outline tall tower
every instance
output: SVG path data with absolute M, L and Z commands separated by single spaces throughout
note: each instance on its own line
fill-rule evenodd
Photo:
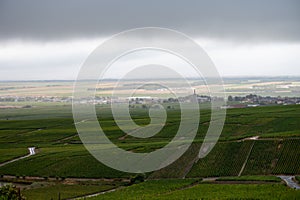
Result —
M 194 92 L 192 96 L 191 94 L 191 102 L 195 102 L 194 103 L 198 102 L 197 98 L 196 89 L 194 89 Z

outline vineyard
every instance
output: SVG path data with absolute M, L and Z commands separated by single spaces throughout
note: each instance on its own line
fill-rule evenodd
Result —
M 300 140 L 298 139 L 288 139 L 290 140 L 285 140 L 283 143 L 283 147 L 281 153 L 280 151 L 278 162 L 276 166 L 273 171 L 274 174 L 300 174 L 300 150 L 299 152 L 300 144 Z
M 207 185 L 197 183 L 201 178 L 220 177 L 218 182 L 231 181 L 251 181 L 276 182 L 274 175 L 300 175 L 300 126 L 299 122 L 300 116 L 300 106 L 276 106 L 274 107 L 267 107 L 236 109 L 228 110 L 227 116 L 223 131 L 218 142 L 211 152 L 204 158 L 198 159 L 198 154 L 206 132 L 209 126 L 210 112 L 204 109 L 201 113 L 201 118 L 197 135 L 191 146 L 180 158 L 170 165 L 154 172 L 143 174 L 148 182 L 131 186 L 121 191 L 125 199 L 134 194 L 149 200 L 153 192 L 160 193 L 156 199 L 173 198 L 172 194 L 184 195 L 187 191 L 198 194 L 195 188 L 200 190 L 207 189 Z M 67 178 L 94 178 L 123 179 L 129 180 L 135 175 L 115 170 L 106 166 L 94 158 L 82 145 L 76 130 L 69 105 L 49 105 L 30 107 L 31 112 L 26 109 L 10 109 L 0 113 L 0 163 L 14 159 L 28 154 L 28 147 L 36 147 L 37 154 L 0 167 L 0 174 L 2 178 L 8 175 L 26 180 L 26 177 L 39 177 L 46 181 L 50 179 L 63 180 Z M 156 135 L 150 138 L 136 138 L 127 135 L 118 128 L 108 107 L 104 106 L 97 106 L 98 117 L 101 126 L 109 139 L 120 148 L 137 153 L 154 151 L 165 146 L 174 137 L 180 124 L 180 110 L 174 109 L 167 110 L 168 117 L 164 128 Z M 43 185 L 45 192 L 31 189 L 25 192 L 28 196 L 32 195 L 37 197 L 51 191 L 61 189 L 62 193 L 68 196 L 84 194 L 84 186 L 79 188 L 62 185 L 50 185 L 47 190 Z M 130 110 L 133 120 L 140 125 L 147 125 L 150 120 L 147 109 L 138 108 Z M 279 181 L 278 185 L 262 186 L 271 191 L 276 190 L 288 192 Z M 243 186 L 231 186 L 227 185 L 221 186 L 213 185 L 217 189 L 244 190 Z M 101 191 L 104 187 L 93 186 L 86 190 L 88 192 Z M 102 195 L 106 198 L 114 197 L 115 193 Z M 256 195 L 270 195 L 259 191 Z M 173 181 L 168 180 L 163 183 L 163 179 L 177 179 Z M 267 181 L 259 176 L 269 177 Z M 136 188 L 137 194 L 129 188 Z M 257 186 L 251 185 L 255 191 Z M 144 187 L 150 187 L 147 191 Z M 161 180 L 156 182 L 156 178 Z M 241 194 L 241 198 L 245 197 Z
M 195 142 L 183 156 L 172 164 L 149 175 L 149 178 L 176 178 L 189 177 L 194 178 L 203 177 L 236 176 L 242 171 L 242 175 L 298 174 L 300 173 L 300 126 L 298 122 L 300 115 L 300 106 L 279 106 L 275 107 L 264 107 L 248 109 L 238 109 L 228 110 L 225 126 L 219 142 L 208 156 L 203 159 L 198 160 L 197 155 L 209 123 L 210 112 L 204 110 L 201 114 L 200 127 Z M 70 107 L 61 105 L 53 106 L 49 105 L 31 109 L 33 114 L 29 115 L 27 109 L 12 109 L 5 113 L 0 113 L 0 149 L 2 162 L 27 154 L 27 146 L 36 146 L 39 154 L 26 159 L 0 167 L 0 174 L 6 175 L 53 177 L 51 176 L 68 177 L 96 177 L 100 178 L 129 177 L 130 174 L 119 172 L 103 165 L 91 156 L 82 145 L 75 129 Z M 97 106 L 99 120 L 104 131 L 112 141 L 123 149 L 135 152 L 149 152 L 164 146 L 171 140 L 178 128 L 180 121 L 180 110 L 169 110 L 166 126 L 154 137 L 147 139 L 137 139 L 126 135 L 116 126 L 111 113 L 107 107 Z M 132 109 L 131 114 L 136 123 L 143 125 L 150 123 L 147 109 Z M 260 136 L 259 140 L 243 140 L 245 137 Z
M 251 146 L 252 141 L 246 141 L 244 142 L 234 142 L 218 143 L 209 155 L 203 159 L 201 159 L 196 163 L 195 163 L 193 167 L 187 176 L 191 178 L 200 177 L 207 177 L 230 176 L 237 176 L 242 167 L 243 163 L 246 159 L 248 153 Z
M 274 169 L 277 164 L 279 153 L 282 149 L 282 141 L 274 140 L 269 141 L 267 140 L 262 140 L 260 141 L 255 141 L 254 146 L 251 153 L 246 165 L 246 166 L 243 172 L 243 175 L 267 175 L 272 174 L 273 169 Z

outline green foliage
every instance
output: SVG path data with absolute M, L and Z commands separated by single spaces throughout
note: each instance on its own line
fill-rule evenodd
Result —
M 15 186 L 11 185 L 5 185 L 1 187 L 0 188 L 0 200 L 25 200 L 25 199 L 16 188 Z
M 245 141 L 243 142 L 234 142 L 218 143 L 214 148 L 205 158 L 201 159 L 196 163 L 194 165 L 190 172 L 188 173 L 187 177 L 208 177 L 215 176 L 213 177 L 220 176 L 237 176 L 242 167 L 244 161 L 245 161 L 252 144 L 252 141 Z
M 277 163 L 278 156 L 282 146 L 282 142 L 277 140 L 273 141 L 267 141 L 264 140 L 260 141 L 255 141 L 255 143 L 248 160 L 245 168 L 242 174 L 245 175 L 266 175 L 271 174 Z
M 5 146 L 1 146 L 0 149 L 0 163 L 2 163 L 6 161 L 7 161 L 23 156 L 27 155 L 29 153 L 27 148 L 15 148 L 13 149 L 9 148 L 5 148 Z
M 170 178 L 184 178 L 187 173 L 188 173 L 190 169 L 193 165 L 195 161 L 198 156 L 200 147 L 200 144 L 197 144 L 193 143 L 187 151 L 178 159 L 175 162 L 164 168 L 156 171 L 149 176 L 149 179 L 153 179 Z
M 77 177 L 90 178 L 101 177 L 108 178 L 129 177 L 130 175 L 126 173 L 115 170 L 108 167 L 98 161 L 81 145 L 70 145 L 68 146 L 59 146 L 43 148 L 40 151 L 40 153 L 17 162 L 8 164 L 0 168 L 0 174 L 11 174 L 9 175 L 21 174 L 29 176 L 50 177 Z
M 26 109 L 8 109 L 0 113 L 0 163 L 28 154 L 27 147 L 34 146 L 38 148 L 39 153 L 31 157 L 0 167 L 0 174 L 51 177 L 94 177 L 101 178 L 130 177 L 130 174 L 125 173 L 114 170 L 100 163 L 89 154 L 82 145 L 75 128 L 70 105 L 56 104 L 45 104 Z M 298 123 L 300 115 L 300 106 L 279 106 L 238 109 L 228 109 L 226 122 L 218 144 L 208 156 L 195 163 L 187 177 L 230 176 L 236 176 L 242 167 L 253 141 L 236 141 L 242 138 L 256 136 L 271 138 L 276 141 L 256 141 L 243 174 L 247 175 L 260 174 L 299 174 L 299 143 L 295 142 L 300 133 L 300 123 Z M 167 109 L 168 118 L 165 127 L 153 137 L 144 139 L 127 136 L 118 128 L 107 105 L 95 106 L 101 126 L 109 139 L 121 148 L 139 153 L 144 152 L 150 152 L 163 147 L 174 137 L 180 124 L 180 111 L 174 104 L 174 109 Z M 171 165 L 154 173 L 149 177 L 156 178 L 183 178 L 193 164 L 209 125 L 210 117 L 210 110 L 202 110 L 200 125 L 195 142 L 187 152 Z M 147 109 L 135 108 L 130 110 L 133 120 L 140 125 L 147 125 L 150 119 Z M 277 142 L 283 138 L 283 144 Z M 287 141 L 290 136 L 295 139 Z
M 143 183 L 135 185 L 109 193 L 104 194 L 96 197 L 89 198 L 90 200 L 111 199 L 120 199 L 124 200 L 131 199 L 203 199 L 274 199 L 298 199 L 300 195 L 300 191 L 297 191 L 287 187 L 284 185 L 279 183 L 265 184 L 206 184 L 202 183 L 198 184 L 194 182 L 184 182 L 190 180 L 159 180 L 157 181 L 147 181 Z
M 288 139 L 290 140 L 285 140 L 283 143 L 283 147 L 280 153 L 278 161 L 273 171 L 274 174 L 292 174 L 290 175 L 296 174 L 300 174 L 300 139 Z
M 238 177 L 232 176 L 234 177 L 226 177 L 218 178 L 217 181 L 255 181 L 272 182 L 279 182 L 283 181 L 278 177 L 274 176 L 242 176 Z
M 52 185 L 44 187 L 32 189 L 28 189 L 21 192 L 27 199 L 31 200 L 39 200 L 50 199 L 57 200 L 59 195 L 60 195 L 61 199 L 65 199 L 74 198 L 80 196 L 97 193 L 100 192 L 109 190 L 114 188 L 116 186 L 104 184 L 106 185 L 78 185 L 80 184 L 72 185 L 59 184 L 55 185 Z
M 144 182 L 145 178 L 145 174 L 137 174 L 130 177 L 130 185 L 138 183 Z
M 268 137 L 284 137 L 289 136 L 292 131 L 294 136 L 300 135 L 300 124 L 298 122 L 300 115 L 300 106 L 295 105 L 293 106 L 278 106 L 260 107 L 254 108 L 232 109 L 227 110 L 227 114 L 226 121 L 222 134 L 221 139 L 231 140 L 236 139 L 253 136 Z M 277 133 L 283 133 L 278 135 Z
M 198 181 L 194 179 L 179 180 L 181 179 L 176 179 L 174 180 L 154 180 L 146 181 L 142 183 L 133 185 L 122 189 L 117 190 L 114 192 L 104 194 L 94 198 L 90 198 L 91 200 L 94 199 L 147 199 L 151 198 L 155 199 L 158 195 L 166 193 L 170 193 L 175 191 L 181 189 L 188 187 Z
M 296 191 L 292 189 L 288 188 L 281 184 L 222 184 L 198 184 L 200 185 L 183 190 L 179 190 L 169 194 L 165 194 L 153 199 L 187 199 L 185 198 L 192 199 L 271 199 L 298 199 L 300 195 L 300 191 Z

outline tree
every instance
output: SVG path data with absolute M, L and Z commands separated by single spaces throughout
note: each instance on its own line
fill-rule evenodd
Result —
M 137 174 L 133 176 L 130 178 L 130 184 L 129 182 L 130 185 L 138 183 L 144 182 L 145 178 L 145 174 Z
M 24 197 L 20 194 L 20 190 L 17 190 L 16 187 L 10 184 L 3 186 L 0 188 L 0 200 L 25 200 L 25 197 Z

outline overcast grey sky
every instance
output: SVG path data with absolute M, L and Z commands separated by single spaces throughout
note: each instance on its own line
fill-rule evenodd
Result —
M 300 1 L 295 0 L 243 1 L 180 1 L 176 0 L 158 1 L 149 1 L 133 0 L 127 1 L 117 0 L 97 1 L 59 0 L 49 1 L 31 0 L 25 1 L 1 0 L 0 5 L 0 80 L 56 79 L 74 79 L 81 65 L 92 50 L 113 34 L 132 28 L 152 26 L 169 28 L 177 30 L 190 36 L 204 48 L 212 59 L 223 76 L 262 76 L 300 75 L 300 28 L 299 24 L 300 14 Z

